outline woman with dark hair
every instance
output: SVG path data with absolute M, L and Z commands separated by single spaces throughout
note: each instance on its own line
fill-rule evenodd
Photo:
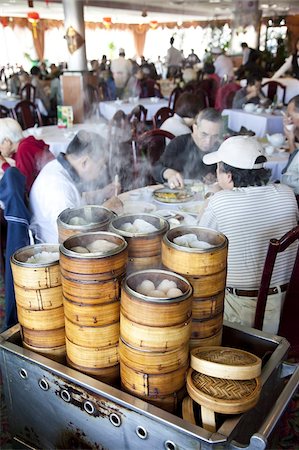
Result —
M 296 41 L 295 46 L 294 53 L 288 57 L 283 65 L 276 71 L 272 77 L 274 79 L 278 78 L 282 76 L 287 72 L 291 72 L 292 76 L 297 79 L 299 79 L 299 37 Z
M 229 240 L 227 276 L 224 315 L 225 319 L 233 322 L 237 322 L 247 326 L 253 326 L 259 286 L 270 239 L 281 237 L 297 225 L 298 215 L 298 210 L 295 196 L 290 188 L 282 184 L 273 184 L 269 182 L 271 172 L 263 167 L 266 158 L 263 156 L 261 144 L 254 138 L 242 136 L 235 136 L 224 141 L 216 152 L 207 154 L 203 158 L 203 162 L 208 165 L 217 163 L 217 177 L 219 185 L 222 189 L 211 198 L 205 211 L 200 221 L 200 226 L 214 229 L 223 233 Z M 296 254 L 296 246 L 292 245 L 280 255 L 274 270 L 268 295 L 263 330 L 276 334 L 278 329 L 281 309 Z
M 160 129 L 171 133 L 175 136 L 179 136 L 184 134 L 188 134 L 192 132 L 191 128 L 193 124 L 198 113 L 205 108 L 201 97 L 188 92 L 181 94 L 176 102 L 174 111 L 175 111 L 174 115 L 163 122 Z

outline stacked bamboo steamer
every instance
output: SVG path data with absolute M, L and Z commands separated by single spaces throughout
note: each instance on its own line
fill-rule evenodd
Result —
M 21 334 L 24 347 L 51 358 L 59 361 L 63 361 L 65 357 L 65 332 L 63 302 L 59 261 L 59 249 L 58 245 L 45 244 L 38 244 L 21 248 L 14 253 L 11 258 L 11 263 L 18 317 L 21 328 Z M 29 262 L 27 259 L 37 257 L 43 252 L 50 257 L 53 261 L 49 262 L 36 259 L 36 262 Z
M 135 271 L 161 267 L 161 241 L 163 236 L 169 228 L 169 224 L 166 219 L 150 214 L 143 213 L 145 214 L 129 214 L 123 215 L 112 220 L 109 228 L 111 232 L 119 234 L 125 238 L 128 244 L 128 258 L 127 274 Z M 121 229 L 125 223 L 131 223 L 133 224 L 136 219 L 140 219 L 153 225 L 158 230 L 153 232 L 145 232 L 132 233 Z
M 86 205 L 80 208 L 68 208 L 60 213 L 57 219 L 57 224 L 59 239 L 59 243 L 63 243 L 68 238 L 74 235 L 83 233 L 108 230 L 109 224 L 116 215 L 111 211 L 103 206 L 91 205 Z
M 162 262 L 164 266 L 171 270 L 184 276 L 191 284 L 193 288 L 192 327 L 192 333 L 190 343 L 191 348 L 210 345 L 220 345 L 222 337 L 223 317 L 227 262 L 227 251 L 228 243 L 227 239 L 223 234 L 210 229 L 198 227 L 192 227 L 180 226 L 168 231 L 163 238 L 162 243 Z M 206 249 L 188 248 L 174 243 L 173 239 L 188 234 L 195 234 L 198 240 L 210 244 L 210 248 Z
M 216 432 L 216 424 L 215 413 L 230 414 L 240 414 L 254 407 L 258 401 L 261 388 L 260 384 L 261 364 L 260 358 L 248 352 L 233 348 L 214 346 L 216 347 L 202 347 L 191 350 L 191 360 L 187 378 L 187 388 L 190 398 L 184 399 L 183 410 L 183 417 L 188 420 L 194 423 L 195 419 L 193 413 L 193 409 L 192 400 L 199 404 L 201 408 L 201 417 L 203 428 L 212 432 Z
M 182 277 L 171 272 L 154 269 L 136 272 L 128 276 L 122 285 L 120 325 L 120 370 L 122 387 L 132 394 L 171 412 L 175 412 L 178 402 L 183 397 L 185 389 L 185 380 L 186 372 L 189 366 L 189 340 L 191 332 L 192 294 L 192 288 L 189 282 Z M 161 293 L 156 297 L 149 291 L 145 294 L 140 293 L 140 286 L 146 282 L 153 283 L 156 288 L 164 280 L 175 283 L 182 293 L 177 297 L 161 297 Z
M 119 330 L 120 292 L 121 282 L 125 274 L 127 259 L 127 243 L 121 236 L 107 232 L 95 232 L 69 237 L 60 247 L 60 259 L 65 320 L 67 358 L 69 365 L 102 381 L 114 384 L 119 380 L 119 355 L 118 350 Z M 104 240 L 116 245 L 115 249 L 108 251 L 97 251 L 90 253 L 78 253 L 72 249 L 79 247 L 85 247 L 99 240 Z

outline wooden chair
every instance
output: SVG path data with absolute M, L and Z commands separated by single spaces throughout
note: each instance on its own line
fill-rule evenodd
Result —
M 236 92 L 240 89 L 241 89 L 240 85 L 234 82 L 230 82 L 218 88 L 216 95 L 215 105 L 215 109 L 219 111 L 222 111 L 223 109 L 227 109 L 232 107 L 233 99 Z
M 285 298 L 281 314 L 278 334 L 285 337 L 291 343 L 291 352 L 294 356 L 299 357 L 299 334 L 298 329 L 299 307 L 299 244 L 298 246 L 297 253 Z M 271 239 L 269 245 L 268 251 L 265 262 L 257 301 L 254 328 L 261 330 L 263 325 L 264 316 L 268 292 L 277 255 L 285 250 L 293 243 L 299 239 L 299 225 L 287 233 L 280 239 Z
M 140 98 L 158 97 L 161 98 L 163 97 L 161 93 L 160 87 L 156 80 L 152 79 L 146 79 L 141 82 L 141 91 Z
M 201 88 L 197 88 L 194 92 L 194 95 L 198 96 L 200 99 L 200 103 L 206 108 L 208 108 L 210 106 L 208 94 L 206 91 Z
M 157 111 L 153 117 L 153 126 L 155 129 L 160 127 L 164 121 L 173 116 L 174 112 L 173 110 L 167 107 L 162 107 Z
M 8 118 L 13 116 L 12 111 L 12 110 L 8 108 L 3 105 L 0 105 L 0 118 Z
M 217 91 L 219 87 L 219 85 L 217 81 L 213 78 L 206 78 L 208 79 L 204 79 L 198 83 L 198 87 L 203 90 L 206 94 L 208 98 L 210 107 L 214 107 L 215 106 L 216 96 Z
M 36 90 L 35 86 L 30 83 L 26 83 L 20 91 L 21 98 L 22 100 L 26 100 L 31 102 L 34 103 L 36 98 Z
M 155 183 L 155 182 L 151 174 L 152 165 L 159 160 L 160 156 L 163 154 L 166 144 L 166 138 L 172 140 L 175 136 L 170 132 L 158 129 L 152 129 L 138 136 L 136 140 L 133 140 L 132 146 L 133 152 L 133 157 L 135 169 L 135 178 L 137 181 L 136 187 L 140 187 Z
M 286 86 L 282 84 L 279 82 L 272 80 L 271 80 L 262 84 L 261 89 L 266 88 L 265 90 L 265 94 L 273 103 L 274 98 L 277 93 L 277 89 L 280 88 L 282 91 L 282 102 L 285 106 Z
M 99 106 L 100 98 L 98 90 L 96 87 L 90 84 L 87 84 L 85 91 L 84 106 L 85 114 L 90 116 L 93 115 L 99 114 Z
M 142 105 L 137 105 L 132 109 L 131 113 L 128 114 L 128 119 L 132 126 L 132 132 L 133 136 L 136 136 L 142 133 L 146 130 L 146 122 L 147 114 L 148 110 Z
M 16 104 L 13 110 L 13 114 L 14 118 L 18 121 L 23 129 L 34 127 L 37 123 L 38 126 L 43 126 L 42 116 L 37 106 L 33 103 L 27 100 L 23 100 Z
M 174 88 L 169 97 L 168 107 L 174 110 L 175 106 L 175 104 L 179 96 L 183 91 L 180 87 L 175 87 L 177 88 Z

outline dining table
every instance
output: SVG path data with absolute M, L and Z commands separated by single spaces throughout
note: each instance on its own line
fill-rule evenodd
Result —
M 262 138 L 269 134 L 279 133 L 283 133 L 283 116 L 280 110 L 274 111 L 274 113 L 268 113 L 264 112 L 260 113 L 254 112 L 247 112 L 241 109 L 224 109 L 222 113 L 223 117 L 227 116 L 227 122 L 228 128 L 236 132 L 240 131 L 241 127 L 244 127 L 254 132 L 257 137 Z
M 68 145 L 76 134 L 81 130 L 85 130 L 85 131 L 99 134 L 104 140 L 108 140 L 108 125 L 106 121 L 99 118 L 97 122 L 88 122 L 80 124 L 75 124 L 71 127 L 67 128 L 62 128 L 55 125 L 39 127 L 35 127 L 26 129 L 23 133 L 25 137 L 32 135 L 37 139 L 42 139 L 50 146 L 50 150 L 56 158 L 59 153 L 65 153 Z
M 144 98 L 140 99 L 136 98 L 132 98 L 127 100 L 103 101 L 99 102 L 99 111 L 101 116 L 108 120 L 111 120 L 117 111 L 122 110 L 125 114 L 129 114 L 136 106 L 140 105 L 144 106 L 147 110 L 147 115 L 146 120 L 152 120 L 154 115 L 160 108 L 168 106 L 168 100 L 163 98 L 153 97 L 148 98 Z
M 1 92 L 0 95 L 0 105 L 2 105 L 11 110 L 22 100 L 20 96 L 16 95 L 9 95 L 6 93 Z M 41 99 L 37 98 L 35 100 L 35 104 L 39 110 L 42 115 L 47 116 L 48 116 L 48 112 L 44 105 L 43 101 Z

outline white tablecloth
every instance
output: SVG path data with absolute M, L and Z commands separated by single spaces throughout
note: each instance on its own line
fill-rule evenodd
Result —
M 21 101 L 21 98 L 13 96 L 10 97 L 6 95 L 1 95 L 0 98 L 0 104 L 10 109 L 13 109 L 16 105 L 18 103 Z M 46 116 L 49 114 L 48 113 L 41 99 L 37 98 L 35 101 L 35 105 L 37 106 L 39 110 L 42 115 Z
M 271 179 L 273 181 L 281 181 L 282 171 L 288 162 L 289 154 L 290 153 L 284 152 L 275 151 L 272 155 L 268 156 L 267 154 L 266 156 L 268 161 L 265 163 L 265 167 L 272 170 Z
M 149 97 L 144 99 L 140 99 L 135 103 L 127 101 L 105 101 L 99 103 L 99 110 L 101 115 L 108 120 L 111 120 L 114 115 L 118 110 L 122 110 L 126 114 L 130 113 L 136 105 L 142 105 L 148 110 L 147 115 L 147 120 L 151 120 L 155 114 L 160 108 L 168 106 L 168 101 L 165 99 L 158 99 L 156 102 L 156 98 L 150 99 Z
M 25 130 L 24 135 L 34 135 L 38 139 L 43 139 L 50 147 L 50 151 L 54 154 L 55 158 L 60 152 L 64 153 L 68 145 L 78 131 L 83 129 L 87 131 L 97 133 L 107 140 L 108 134 L 108 125 L 104 122 L 98 122 L 94 123 L 76 124 L 70 128 L 59 128 L 55 125 L 36 128 L 32 128 Z
M 247 129 L 255 132 L 256 136 L 261 138 L 266 136 L 266 134 L 283 133 L 283 119 L 282 115 L 262 114 L 248 113 L 242 110 L 238 109 L 225 109 L 222 113 L 223 116 L 228 116 L 228 127 L 234 131 L 239 132 L 242 126 L 246 127 Z

